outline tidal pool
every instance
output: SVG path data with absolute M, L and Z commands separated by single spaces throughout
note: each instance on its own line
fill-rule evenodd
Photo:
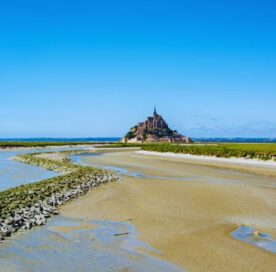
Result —
M 232 237 L 243 242 L 244 242 L 248 243 L 252 245 L 271 252 L 276 254 L 276 240 L 272 238 L 269 234 L 257 232 L 254 228 L 247 226 L 241 225 L 243 226 L 240 226 L 233 232 L 231 234 Z

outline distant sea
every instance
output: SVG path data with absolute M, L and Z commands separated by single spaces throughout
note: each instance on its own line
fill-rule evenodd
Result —
M 100 137 L 96 138 L 4 138 L 0 139 L 0 142 L 116 142 L 120 140 L 122 138 L 116 137 Z M 194 138 L 192 139 L 196 142 L 203 142 L 205 143 L 210 142 L 219 143 L 224 142 L 228 143 L 232 142 L 241 143 L 276 143 L 276 138 Z
M 222 143 L 220 142 L 229 143 L 233 142 L 236 143 L 276 143 L 276 138 L 194 138 L 192 139 L 196 142 L 211 142 Z
M 120 140 L 120 138 L 114 137 L 99 137 L 97 138 L 0 138 L 0 142 L 116 142 Z

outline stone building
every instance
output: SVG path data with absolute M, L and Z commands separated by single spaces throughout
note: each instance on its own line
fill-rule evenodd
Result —
M 156 142 L 181 143 L 188 143 L 192 142 L 191 138 L 181 135 L 177 131 L 170 129 L 168 125 L 161 115 L 157 114 L 156 107 L 154 109 L 153 116 L 149 117 L 143 122 L 138 123 L 138 124 L 130 129 L 130 130 L 121 141 L 124 142 L 147 142 L 151 143 Z

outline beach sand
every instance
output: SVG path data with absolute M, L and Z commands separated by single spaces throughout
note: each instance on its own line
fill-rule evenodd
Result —
M 110 152 L 98 151 L 104 153 L 98 156 L 82 157 L 84 162 L 91 165 L 120 167 L 130 171 L 146 175 L 139 178 L 125 175 L 118 182 L 104 185 L 90 192 L 86 195 L 66 205 L 60 210 L 64 216 L 97 220 L 124 221 L 129 222 L 135 226 L 140 238 L 161 252 L 155 255 L 171 262 L 189 271 L 275 271 L 276 263 L 276 255 L 267 251 L 237 240 L 231 237 L 230 233 L 236 229 L 239 224 L 247 224 L 262 232 L 268 233 L 276 237 L 276 170 L 249 166 L 233 165 L 216 162 L 204 162 L 179 158 L 163 157 L 155 157 L 137 154 L 133 151 L 122 151 Z
M 237 158 L 235 157 L 227 158 L 212 156 L 196 155 L 180 153 L 164 152 L 158 152 L 150 151 L 138 150 L 136 153 L 138 154 L 163 157 L 179 158 L 184 159 L 200 161 L 205 162 L 203 161 L 214 162 L 229 164 L 245 165 L 261 167 L 270 168 L 276 168 L 276 161 L 274 160 L 263 160 L 259 159 Z

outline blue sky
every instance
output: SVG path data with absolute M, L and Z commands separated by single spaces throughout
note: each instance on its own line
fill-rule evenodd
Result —
M 134 124 L 151 114 L 155 103 L 160 112 L 173 128 L 193 137 L 276 137 L 276 1 L 233 0 L 207 1 L 164 1 L 160 0 L 120 1 L 51 1 L 11 1 L 2 1 L 0 8 L 0 90 L 1 98 L 0 117 L 0 137 L 78 137 L 121 136 Z

